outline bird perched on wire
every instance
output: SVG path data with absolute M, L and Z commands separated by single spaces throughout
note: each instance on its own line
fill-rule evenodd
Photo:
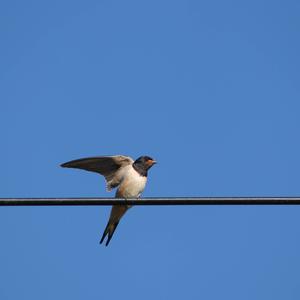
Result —
M 120 155 L 115 156 L 104 156 L 84 158 L 70 161 L 62 164 L 62 167 L 81 169 L 98 173 L 105 177 L 107 190 L 110 191 L 114 188 L 118 187 L 115 197 L 127 199 L 134 198 L 139 198 L 144 189 L 146 184 L 148 171 L 156 162 L 155 160 L 148 156 L 142 156 L 134 161 L 131 157 Z M 110 217 L 101 239 L 100 244 L 104 241 L 105 237 L 108 236 L 106 242 L 107 247 L 118 225 L 120 220 L 125 213 L 131 206 L 129 205 L 114 205 L 111 210 Z

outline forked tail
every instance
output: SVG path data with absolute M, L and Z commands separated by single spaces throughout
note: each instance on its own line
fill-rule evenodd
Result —
M 109 243 L 119 223 L 119 221 L 117 222 L 112 222 L 109 220 L 102 236 L 101 241 L 100 239 L 100 243 L 101 245 L 104 240 L 107 235 L 108 237 L 105 245 L 108 246 Z

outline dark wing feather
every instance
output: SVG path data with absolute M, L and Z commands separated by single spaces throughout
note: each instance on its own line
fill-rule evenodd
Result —
M 108 190 L 117 186 L 120 184 L 120 169 L 125 166 L 132 164 L 134 162 L 133 159 L 127 156 L 117 155 L 119 156 L 104 156 L 84 158 L 70 161 L 65 163 L 61 164 L 61 167 L 82 169 L 87 171 L 96 172 L 104 176 L 107 182 L 107 186 Z

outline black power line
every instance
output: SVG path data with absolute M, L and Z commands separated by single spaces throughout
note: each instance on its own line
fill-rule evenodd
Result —
M 300 205 L 300 197 L 153 197 L 155 198 L 131 199 L 126 199 L 128 200 L 113 198 L 0 198 L 0 206 L 97 206 L 120 205 Z

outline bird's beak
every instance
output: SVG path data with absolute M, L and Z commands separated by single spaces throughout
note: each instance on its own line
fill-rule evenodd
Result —
M 153 165 L 157 163 L 157 161 L 153 160 L 151 161 L 151 165 Z

